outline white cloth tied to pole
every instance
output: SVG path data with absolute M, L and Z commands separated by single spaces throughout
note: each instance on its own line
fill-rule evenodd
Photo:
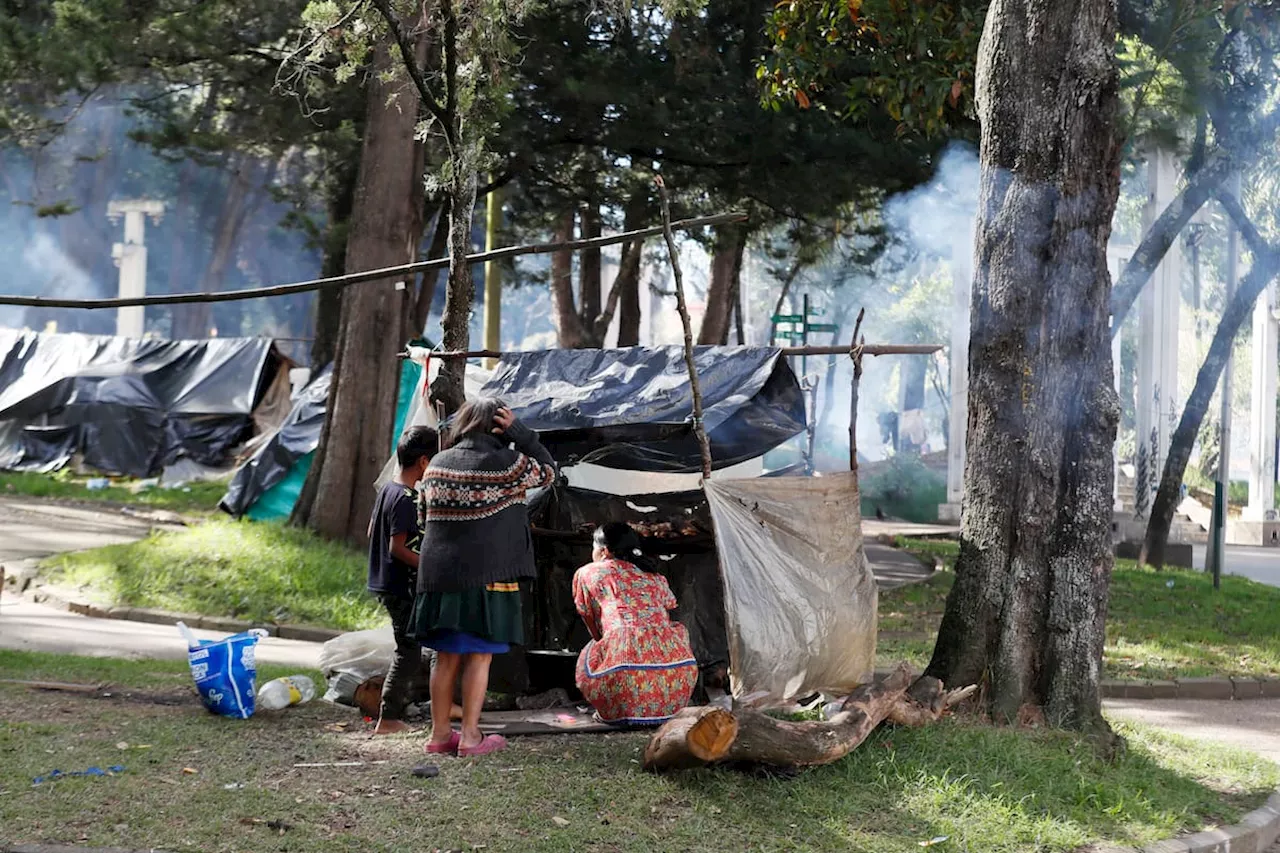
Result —
M 757 705 L 778 704 L 819 691 L 842 696 L 870 679 L 874 669 L 877 623 L 878 591 L 863 546 L 856 472 L 815 477 L 786 477 L 743 480 L 709 480 L 704 484 L 713 520 L 724 586 L 733 697 Z

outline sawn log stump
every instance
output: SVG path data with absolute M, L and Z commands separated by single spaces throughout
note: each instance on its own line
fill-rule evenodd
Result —
M 946 710 L 973 693 L 973 686 L 948 692 L 939 680 L 927 677 L 916 680 L 905 663 L 892 673 L 856 690 L 844 701 L 842 710 L 827 722 L 792 722 L 780 720 L 753 709 L 737 708 L 731 711 L 716 707 L 686 708 L 661 727 L 652 737 L 644 753 L 644 768 L 657 772 L 726 763 L 795 768 L 821 765 L 836 761 L 860 745 L 881 722 L 887 719 L 898 725 L 921 726 L 938 720 Z

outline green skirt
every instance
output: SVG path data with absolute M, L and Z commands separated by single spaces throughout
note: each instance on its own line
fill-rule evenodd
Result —
M 425 646 L 432 647 L 432 640 L 455 633 L 470 635 L 490 643 L 523 645 L 524 638 L 521 596 L 517 582 L 507 582 L 455 592 L 434 592 L 422 593 L 417 596 L 408 631 L 409 635 Z

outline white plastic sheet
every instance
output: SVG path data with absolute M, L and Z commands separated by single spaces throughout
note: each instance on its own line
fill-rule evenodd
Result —
M 737 700 L 756 705 L 777 704 L 818 691 L 843 695 L 870 679 L 874 669 L 878 598 L 876 584 L 863 548 L 856 473 L 850 472 L 815 478 L 787 477 L 744 480 L 711 480 L 704 484 L 714 524 L 724 585 L 732 691 Z

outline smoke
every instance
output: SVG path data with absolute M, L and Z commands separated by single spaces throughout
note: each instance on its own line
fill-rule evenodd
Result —
M 973 254 L 975 222 L 980 188 L 980 163 L 972 146 L 954 142 L 940 155 L 933 179 L 927 184 L 890 198 L 884 206 L 884 217 L 896 245 L 909 256 L 934 257 L 968 265 Z

